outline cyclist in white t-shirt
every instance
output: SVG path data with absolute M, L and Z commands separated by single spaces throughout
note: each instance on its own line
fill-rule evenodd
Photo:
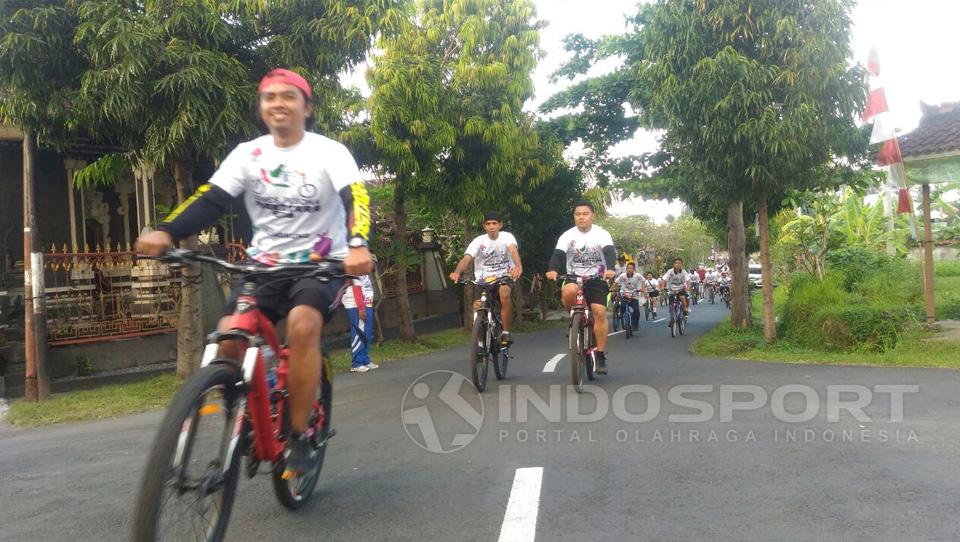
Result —
M 605 351 L 607 340 L 608 322 L 606 318 L 606 306 L 609 287 L 606 281 L 614 278 L 614 266 L 616 259 L 616 253 L 611 235 L 603 228 L 593 223 L 595 216 L 592 203 L 584 200 L 575 204 L 573 216 L 576 226 L 568 230 L 561 235 L 548 265 L 546 276 L 549 280 L 558 280 L 560 270 L 567 274 L 590 278 L 583 283 L 584 298 L 593 314 L 596 340 L 595 358 L 597 362 L 596 373 L 607 374 Z M 578 287 L 576 283 L 568 282 L 563 285 L 562 300 L 565 309 L 569 311 L 575 305 Z
M 687 271 L 683 269 L 683 262 L 681 258 L 676 258 L 674 262 L 674 267 L 669 270 L 664 274 L 663 279 L 667 293 L 671 296 L 677 295 L 680 299 L 684 315 L 689 314 L 687 294 L 690 284 L 690 275 Z
M 463 257 L 450 275 L 452 281 L 457 282 L 470 262 L 474 261 L 474 276 L 478 283 L 475 297 L 474 310 L 479 309 L 480 289 L 486 287 L 483 283 L 499 283 L 498 296 L 492 296 L 491 299 L 499 299 L 501 320 L 503 327 L 500 343 L 505 346 L 512 344 L 513 340 L 509 331 L 512 314 L 511 292 L 514 282 L 522 275 L 522 265 L 516 239 L 511 233 L 502 231 L 502 215 L 497 212 L 486 212 L 484 219 L 484 229 L 486 233 L 475 238 L 468 246 Z
M 371 272 L 373 262 L 367 246 L 371 228 L 369 197 L 356 162 L 345 145 L 305 129 L 313 111 L 311 85 L 300 75 L 282 68 L 267 73 L 258 87 L 260 116 L 270 133 L 239 145 L 220 164 L 213 177 L 159 224 L 156 230 L 140 236 L 135 250 L 149 256 L 161 256 L 178 240 L 195 234 L 214 223 L 228 208 L 234 197 L 242 196 L 255 233 L 246 252 L 251 259 L 268 266 L 285 263 L 305 263 L 326 259 L 341 260 L 347 274 L 359 276 Z M 310 469 L 318 452 L 307 436 L 308 419 L 320 380 L 322 328 L 337 303 L 342 280 L 324 281 L 308 276 L 294 281 L 261 285 L 257 295 L 258 308 L 274 322 L 286 318 L 286 336 L 290 350 L 288 387 L 291 433 L 284 456 L 285 480 Z M 237 341 L 227 340 L 220 343 L 220 356 L 239 360 L 241 355 Z M 232 314 L 239 295 L 237 287 L 225 311 Z M 220 319 L 220 331 L 229 331 L 229 318 Z

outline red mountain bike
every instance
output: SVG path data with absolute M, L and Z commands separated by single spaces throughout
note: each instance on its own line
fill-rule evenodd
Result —
M 133 530 L 134 541 L 173 540 L 223 541 L 237 486 L 242 456 L 247 456 L 246 475 L 253 478 L 264 461 L 270 465 L 275 493 L 282 504 L 291 509 L 299 508 L 312 496 L 323 463 L 327 442 L 335 434 L 330 425 L 332 393 L 332 370 L 324 358 L 317 395 L 313 403 L 307 435 L 318 451 L 314 465 L 305 475 L 283 480 L 285 443 L 291 434 L 286 386 L 288 351 L 280 345 L 272 323 L 257 307 L 256 292 L 264 286 L 311 276 L 324 281 L 344 277 L 341 262 L 266 266 L 230 263 L 190 251 L 172 250 L 158 260 L 175 265 L 206 261 L 230 272 L 244 275 L 244 284 L 227 333 L 212 334 L 203 354 L 200 369 L 182 386 L 170 404 L 152 447 L 139 495 Z M 244 354 L 241 362 L 216 356 L 220 341 L 238 341 Z

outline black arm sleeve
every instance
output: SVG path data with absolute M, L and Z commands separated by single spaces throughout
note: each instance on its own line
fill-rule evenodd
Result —
M 370 199 L 364 183 L 356 182 L 341 189 L 339 193 L 345 211 L 347 235 L 347 239 L 360 238 L 369 241 L 372 231 L 372 221 L 369 203 Z
M 548 263 L 548 271 L 554 271 L 560 273 L 566 273 L 566 254 L 562 251 L 558 249 L 555 249 Z
M 615 269 L 616 263 L 616 250 L 611 244 L 602 248 L 602 252 L 605 260 L 606 269 Z
M 214 185 L 208 183 L 199 187 L 195 193 L 173 211 L 157 226 L 158 230 L 165 231 L 177 240 L 193 235 L 214 223 L 222 215 L 226 212 L 233 198 L 224 190 Z

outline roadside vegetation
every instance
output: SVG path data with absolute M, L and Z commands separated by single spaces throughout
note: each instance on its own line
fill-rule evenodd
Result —
M 726 322 L 705 335 L 693 347 L 694 353 L 704 356 L 786 362 L 883 366 L 960 368 L 960 335 L 954 336 L 951 325 L 943 334 L 926 329 L 920 266 L 901 257 L 890 257 L 862 247 L 835 250 L 828 255 L 823 278 L 804 272 L 793 273 L 774 290 L 779 340 L 773 344 L 765 342 L 760 328 L 735 329 Z M 936 262 L 935 275 L 937 320 L 960 320 L 960 262 Z

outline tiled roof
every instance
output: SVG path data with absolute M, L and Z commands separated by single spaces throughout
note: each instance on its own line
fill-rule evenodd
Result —
M 919 126 L 911 132 L 899 138 L 899 143 L 902 156 L 906 158 L 960 151 L 960 101 L 933 106 L 922 103 L 923 114 Z

